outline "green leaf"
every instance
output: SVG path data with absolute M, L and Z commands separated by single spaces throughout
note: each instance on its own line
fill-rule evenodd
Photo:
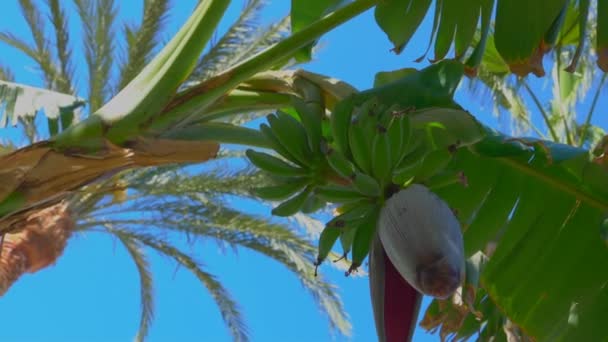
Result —
M 402 69 L 398 69 L 393 71 L 383 72 L 379 72 L 375 75 L 374 84 L 375 88 L 398 80 L 408 75 L 417 71 L 416 69 L 412 68 L 404 68 Z
M 343 1 L 341 0 L 291 0 L 291 24 L 293 33 L 297 32 L 301 30 L 330 12 L 336 9 Z M 316 43 L 316 41 L 298 51 L 295 56 L 298 62 L 306 62 L 312 59 L 312 49 Z
M 463 224 L 466 255 L 471 255 L 480 250 L 496 248 L 481 276 L 481 283 L 497 306 L 518 326 L 538 340 L 590 340 L 608 337 L 598 315 L 608 307 L 608 290 L 605 286 L 608 272 L 603 266 L 608 262 L 608 249 L 600 233 L 603 220 L 608 209 L 608 173 L 599 165 L 592 162 L 583 150 L 567 146 L 528 139 L 519 139 L 515 142 L 489 135 L 490 142 L 480 142 L 485 148 L 475 149 L 476 155 L 465 149 L 459 149 L 448 169 L 462 171 L 470 182 L 468 187 L 456 184 L 440 188 L 436 191 L 458 214 L 458 218 Z M 577 317 L 578 326 L 573 323 Z
M 431 4 L 431 0 L 389 0 L 381 2 L 377 5 L 374 13 L 376 22 L 387 35 L 389 39 L 394 45 L 393 49 L 397 54 L 401 53 L 403 49 L 407 44 L 424 18 Z
M 553 22 L 558 16 L 566 0 L 540 0 L 536 1 L 518 0 L 498 0 L 495 23 L 495 37 L 497 50 L 505 61 L 513 68 L 520 66 L 526 69 L 534 63 L 530 58 L 540 46 L 545 34 Z

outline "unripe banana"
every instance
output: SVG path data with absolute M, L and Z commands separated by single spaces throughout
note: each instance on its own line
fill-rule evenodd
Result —
M 378 121 L 379 113 L 377 113 L 378 109 L 378 101 L 374 98 L 365 102 L 360 106 L 356 108 L 353 114 L 348 133 L 349 146 L 354 162 L 364 173 L 371 174 L 372 154 L 371 142 L 376 132 L 376 128 Z
M 269 200 L 274 201 L 284 200 L 290 197 L 300 190 L 305 186 L 312 181 L 308 178 L 288 178 L 285 182 L 281 184 L 258 188 L 254 189 L 253 191 L 255 195 L 265 200 Z
M 392 147 L 386 130 L 383 126 L 378 126 L 378 131 L 373 140 L 372 145 L 372 163 L 371 167 L 373 176 L 383 184 L 386 184 L 390 179 L 392 168 Z M 399 149 L 399 146 L 394 147 Z
M 352 188 L 338 185 L 330 185 L 318 186 L 315 190 L 315 194 L 320 198 L 328 202 L 337 203 L 345 203 L 357 201 L 362 199 L 364 195 Z
M 307 134 L 302 124 L 290 115 L 278 110 L 276 114 L 267 115 L 267 118 L 273 133 L 281 144 L 283 148 L 289 152 L 294 158 L 304 165 L 311 166 L 312 152 L 309 147 Z
M 387 128 L 387 133 L 388 135 L 392 153 L 391 154 L 392 167 L 396 167 L 406 154 L 410 142 L 410 138 L 412 134 L 409 117 L 404 113 L 398 114 Z
M 336 150 L 330 148 L 326 154 L 326 158 L 331 168 L 338 174 L 342 177 L 348 179 L 352 178 L 355 172 L 355 167 L 340 151 Z
M 322 232 L 319 238 L 319 244 L 317 258 L 315 262 L 315 266 L 319 266 L 326 259 L 330 252 L 333 246 L 341 234 L 341 230 L 339 228 L 335 227 L 326 226 Z
M 285 148 L 274 134 L 270 126 L 264 123 L 260 125 L 260 130 L 262 134 L 266 137 L 271 144 L 272 149 L 282 156 L 286 159 L 298 165 L 302 166 L 306 166 L 306 164 L 302 163 L 298 160 Z
M 347 275 L 355 271 L 356 271 L 368 254 L 370 249 L 372 240 L 375 233 L 378 222 L 378 218 L 380 213 L 380 208 L 376 205 L 371 208 L 362 219 L 356 230 L 352 244 L 352 263 L 350 268 L 347 273 Z
M 464 279 L 465 263 L 462 234 L 459 223 L 448 205 L 422 185 L 414 184 L 389 198 L 381 212 L 378 227 L 378 235 L 386 254 L 403 278 L 421 293 L 443 299 L 451 295 L 460 285 Z
M 346 156 L 350 153 L 348 133 L 349 135 L 349 128 L 351 121 L 353 106 L 352 98 L 347 98 L 337 104 L 330 117 L 330 125 L 335 147 Z
M 300 98 L 294 97 L 292 100 L 293 105 L 297 112 L 301 120 L 301 123 L 305 130 L 308 140 L 310 150 L 314 153 L 319 153 L 319 148 L 322 132 L 322 121 L 324 114 L 324 107 L 319 103 L 307 103 Z
M 249 149 L 245 152 L 250 161 L 256 166 L 264 171 L 271 173 L 277 176 L 290 177 L 299 176 L 303 176 L 308 175 L 309 171 L 305 169 L 294 166 L 278 158 L 266 153 Z
M 326 206 L 326 202 L 313 193 L 311 193 L 305 202 L 301 209 L 302 212 L 306 214 L 310 214 L 315 212 L 325 207 Z
M 354 176 L 352 178 L 352 186 L 363 195 L 371 197 L 375 197 L 380 196 L 382 190 L 380 185 L 377 180 L 370 176 L 364 173 L 359 172 L 355 172 Z
M 421 182 L 425 181 L 429 179 L 436 174 L 444 169 L 449 163 L 452 159 L 452 153 L 446 149 L 439 149 L 430 152 L 425 156 L 421 166 L 419 168 L 415 177 L 415 182 Z
M 273 209 L 272 210 L 272 214 L 276 216 L 280 216 L 285 217 L 293 215 L 299 211 L 304 205 L 311 192 L 311 187 L 309 186 L 302 191 L 296 195 L 285 201 Z
M 356 231 L 362 220 L 361 219 L 350 222 L 350 224 L 343 229 L 341 234 L 339 238 L 340 238 L 340 243 L 343 251 L 342 258 L 348 259 L 348 255 L 351 251 L 354 238 Z

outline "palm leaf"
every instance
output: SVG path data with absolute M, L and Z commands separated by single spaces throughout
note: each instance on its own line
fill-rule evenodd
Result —
M 213 275 L 203 270 L 202 266 L 191 257 L 172 245 L 167 241 L 159 238 L 155 235 L 115 228 L 107 228 L 110 233 L 120 236 L 125 236 L 153 249 L 160 253 L 173 259 L 194 274 L 207 289 L 215 301 L 219 308 L 223 319 L 229 329 L 232 336 L 235 341 L 248 341 L 248 336 L 247 329 L 239 311 L 238 306 L 229 293 Z
M 264 49 L 276 43 L 286 36 L 289 26 L 289 22 L 287 18 L 273 24 L 266 28 L 261 29 L 258 23 L 259 13 L 264 6 L 264 1 L 260 0 L 249 0 L 238 19 L 233 23 L 227 31 L 216 43 L 212 45 L 208 52 L 201 58 L 189 79 L 190 82 L 199 82 L 207 79 L 213 76 Z
M 84 32 L 83 41 L 85 49 L 85 57 L 88 68 L 89 84 L 89 94 L 90 112 L 94 112 L 104 104 L 110 93 L 110 72 L 113 62 L 114 40 L 114 28 L 113 26 L 116 15 L 116 10 L 113 0 L 102 0 L 98 1 L 90 0 L 75 0 L 77 11 L 83 25 Z
M 118 90 L 120 90 L 141 71 L 151 58 L 151 55 L 158 44 L 158 36 L 162 29 L 166 18 L 169 7 L 169 0 L 146 0 L 144 3 L 144 11 L 141 25 L 137 27 L 126 25 L 124 29 L 128 47 L 127 58 L 120 64 L 120 79 L 118 85 Z
M 109 225 L 137 228 L 142 226 L 154 231 L 163 230 L 184 234 L 190 239 L 202 238 L 215 240 L 221 247 L 227 244 L 233 247 L 243 247 L 256 251 L 281 263 L 296 275 L 322 309 L 329 317 L 331 326 L 336 328 L 344 334 L 349 334 L 350 326 L 340 299 L 335 292 L 335 287 L 319 277 L 315 277 L 313 263 L 316 256 L 316 249 L 310 241 L 299 236 L 290 228 L 282 224 L 269 222 L 265 219 L 232 208 L 223 201 L 226 195 L 245 197 L 252 196 L 249 190 L 252 184 L 266 184 L 268 179 L 248 169 L 239 172 L 217 171 L 213 168 L 209 171 L 190 174 L 174 167 L 142 170 L 125 175 L 123 179 L 132 191 L 128 200 L 118 207 L 110 203 L 91 206 L 94 210 L 88 214 L 80 229 Z
M 69 46 L 69 35 L 67 25 L 67 15 L 60 5 L 59 0 L 47 0 L 47 4 L 50 10 L 50 19 L 54 29 L 55 35 L 55 41 L 56 51 L 59 62 L 59 73 L 57 77 L 56 87 L 52 89 L 64 93 L 73 93 L 73 87 L 72 81 L 73 77 L 73 69 L 70 62 L 71 56 L 71 50 Z
M 135 264 L 137 268 L 140 279 L 140 290 L 141 314 L 139 330 L 135 339 L 139 342 L 144 340 L 147 334 L 154 315 L 154 298 L 153 281 L 148 261 L 146 256 L 142 248 L 142 244 L 127 231 L 116 230 L 108 226 L 108 230 L 116 236 L 125 247 Z
M 0 65 L 0 81 L 6 81 L 10 82 L 14 81 L 14 75 L 10 68 Z

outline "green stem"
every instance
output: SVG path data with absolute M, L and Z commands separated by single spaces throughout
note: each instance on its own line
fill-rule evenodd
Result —
M 278 108 L 291 106 L 291 95 L 282 93 L 276 93 L 260 91 L 244 91 L 236 90 L 222 98 L 221 102 L 217 102 L 212 106 L 205 110 L 203 115 L 197 117 L 197 121 L 204 122 L 215 120 L 238 113 L 258 111 L 271 110 Z
M 553 140 L 556 142 L 560 142 L 557 135 L 554 129 L 552 124 L 550 122 L 548 115 L 540 102 L 540 101 L 536 95 L 529 86 L 525 80 L 524 79 L 523 84 L 524 86 L 535 103 L 541 114 L 549 130 Z
M 196 109 L 200 114 L 200 108 L 206 108 L 226 93 L 255 74 L 273 67 L 276 62 L 292 55 L 299 49 L 305 46 L 322 35 L 374 6 L 380 0 L 358 0 L 348 4 L 313 23 L 284 40 L 254 56 L 189 90 L 173 101 L 175 107 L 182 107 L 177 111 L 182 114 L 190 113 Z M 185 117 L 181 117 L 172 111 L 179 108 L 168 108 L 168 112 L 156 119 L 151 126 L 152 131 L 162 131 L 169 127 L 183 127 L 194 119 L 192 114 Z M 194 107 L 189 100 L 201 96 Z
M 272 149 L 272 145 L 265 137 L 264 135 L 257 130 L 225 123 L 213 122 L 200 123 L 202 124 L 192 125 L 184 128 L 173 130 L 160 137 L 164 138 L 186 140 L 211 140 L 223 143 L 235 144 Z
M 582 128 L 582 132 L 578 144 L 579 147 L 582 147 L 585 141 L 587 133 L 588 128 L 590 124 L 594 110 L 596 106 L 602 88 L 606 80 L 608 73 L 604 73 L 602 77 L 594 95 L 590 109 L 588 113 L 584 124 Z

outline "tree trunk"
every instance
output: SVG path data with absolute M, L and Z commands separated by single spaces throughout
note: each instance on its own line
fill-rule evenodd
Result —
M 66 202 L 61 202 L 37 211 L 31 214 L 24 220 L 18 223 L 15 231 L 5 235 L 0 252 L 0 296 L 4 294 L 14 282 L 26 272 L 33 273 L 56 262 L 57 258 L 61 255 L 73 230 L 75 225 Z

